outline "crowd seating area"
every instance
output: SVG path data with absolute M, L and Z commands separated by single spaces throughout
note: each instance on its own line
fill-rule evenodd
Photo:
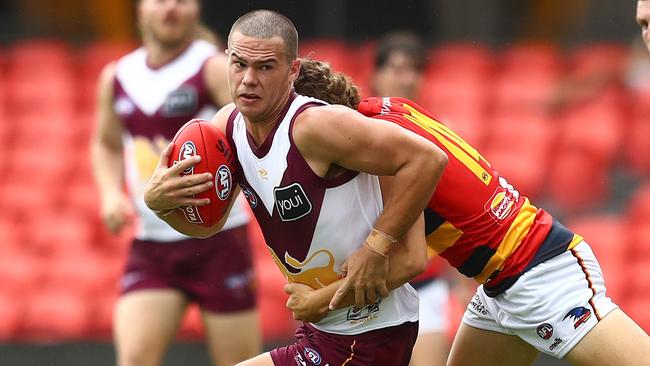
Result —
M 586 45 L 566 53 L 545 44 L 512 45 L 497 50 L 474 44 L 457 43 L 432 46 L 419 102 L 479 149 L 522 193 L 553 208 L 567 226 L 586 237 L 602 263 L 609 290 L 614 299 L 646 329 L 650 329 L 650 250 L 650 92 L 629 89 L 623 82 L 629 51 L 626 46 L 608 44 Z M 0 46 L 0 202 L 0 329 L 0 341 L 60 341 L 110 338 L 112 311 L 131 230 L 114 237 L 103 227 L 99 215 L 99 197 L 92 178 L 88 143 L 94 127 L 95 89 L 97 76 L 103 65 L 134 48 L 133 44 L 96 43 L 77 47 L 54 41 L 33 40 Z M 251 226 L 265 339 L 270 342 L 290 336 L 295 323 L 284 309 L 283 279 L 268 255 L 259 229 Z M 374 43 L 350 44 L 329 40 L 304 41 L 300 54 L 329 61 L 337 69 L 351 75 L 364 94 L 368 94 L 373 61 Z M 190 339 L 201 336 L 198 312 L 193 308 L 184 324 L 181 338 Z M 617 195 L 612 172 L 624 175 L 632 192 Z

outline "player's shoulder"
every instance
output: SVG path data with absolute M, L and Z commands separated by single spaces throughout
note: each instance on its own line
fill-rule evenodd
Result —
M 112 61 L 105 65 L 100 72 L 98 79 L 98 88 L 103 89 L 112 88 L 116 75 L 117 71 L 117 61 Z
M 218 111 L 212 119 L 211 122 L 215 125 L 224 133 L 226 132 L 226 127 L 229 119 L 236 107 L 234 103 L 229 103 L 218 110 Z
M 318 125 L 333 120 L 339 120 L 348 116 L 358 114 L 356 111 L 341 105 L 315 105 L 305 109 L 296 117 L 296 121 L 300 120 L 302 124 L 314 124 Z

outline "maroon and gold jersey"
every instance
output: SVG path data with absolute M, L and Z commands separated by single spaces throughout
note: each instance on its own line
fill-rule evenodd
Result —
M 500 175 L 480 153 L 447 127 L 432 117 L 430 113 L 410 100 L 402 98 L 380 98 L 374 97 L 363 100 L 357 109 L 366 116 L 393 122 L 433 142 L 448 155 L 449 161 L 425 211 L 426 233 L 428 246 L 437 252 L 463 274 L 485 284 L 484 289 L 489 296 L 495 296 L 509 288 L 521 274 L 534 266 L 575 246 L 582 238 L 568 230 L 543 210 L 534 206 Z

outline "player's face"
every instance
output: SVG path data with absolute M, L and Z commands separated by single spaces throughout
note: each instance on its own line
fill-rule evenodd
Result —
M 294 82 L 299 72 L 300 64 L 298 60 L 291 61 L 287 60 L 284 43 L 281 37 L 274 37 L 270 39 L 259 39 L 243 35 L 238 32 L 231 34 L 228 52 L 228 77 L 231 96 L 235 104 L 242 114 L 251 122 L 267 122 L 281 111 L 288 97 Z
M 379 69 L 375 72 L 374 81 L 374 86 L 376 94 L 380 96 L 388 96 L 403 97 L 411 99 L 415 98 L 419 88 L 421 79 L 421 75 L 416 66 L 412 58 L 401 52 L 393 52 L 389 57 L 386 63 Z
M 153 40 L 167 46 L 173 47 L 184 43 L 193 37 L 198 23 L 200 10 L 198 0 L 142 0 L 138 9 L 139 22 L 143 34 Z
M 649 28 L 650 24 L 650 1 L 646 0 L 642 0 L 637 2 L 637 22 L 641 28 L 643 40 L 647 48 L 650 50 L 650 32 Z

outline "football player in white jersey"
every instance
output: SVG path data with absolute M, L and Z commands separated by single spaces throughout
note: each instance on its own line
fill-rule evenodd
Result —
M 261 352 L 261 343 L 253 282 L 253 273 L 246 232 L 248 216 L 241 208 L 232 211 L 227 230 L 206 241 L 189 238 L 171 230 L 145 207 L 142 198 L 144 184 L 152 173 L 161 149 L 165 147 L 182 124 L 197 115 L 210 119 L 217 107 L 228 104 L 231 100 L 226 77 L 226 57 L 218 53 L 213 45 L 196 37 L 200 32 L 200 0 L 138 0 L 137 5 L 138 23 L 142 36 L 143 47 L 105 67 L 100 78 L 98 90 L 98 127 L 92 143 L 92 153 L 96 180 L 100 189 L 104 222 L 112 232 L 117 232 L 134 216 L 138 216 L 136 234 L 129 256 L 121 285 L 122 295 L 119 299 L 114 313 L 114 330 L 118 364 L 122 366 L 153 366 L 161 364 L 165 352 L 178 330 L 187 306 L 193 301 L 200 306 L 210 352 L 215 363 L 221 365 L 233 364 Z M 129 194 L 125 194 L 122 189 L 124 179 L 129 184 Z
M 316 324 L 303 326 L 295 344 L 263 354 L 241 365 L 315 365 L 323 363 L 357 365 L 377 364 L 408 365 L 417 330 L 413 333 L 412 321 L 417 318 L 417 302 L 413 304 L 414 289 L 402 284 L 424 267 L 426 260 L 424 250 L 416 253 L 414 261 L 423 263 L 410 269 L 397 262 L 389 261 L 391 255 L 411 249 L 409 241 L 405 245 L 395 244 L 409 233 L 408 239 L 421 239 L 419 233 L 413 237 L 411 228 L 421 214 L 447 162 L 447 156 L 432 144 L 390 124 L 378 123 L 342 106 L 316 106 L 297 112 L 293 99 L 306 106 L 305 98 L 294 94 L 291 87 L 300 70 L 300 62 L 297 58 L 297 34 L 291 22 L 282 15 L 269 11 L 254 11 L 243 16 L 234 24 L 229 37 L 228 72 L 231 94 L 235 103 L 221 109 L 212 121 L 232 140 L 236 138 L 232 128 L 245 127 L 244 136 L 239 129 L 233 149 L 248 145 L 247 149 L 270 147 L 270 155 L 276 151 L 276 142 L 295 147 L 285 170 L 291 174 L 289 167 L 307 170 L 312 182 L 322 182 L 321 187 L 332 185 L 355 172 L 377 176 L 390 176 L 393 182 L 389 191 L 382 185 L 384 199 L 377 202 L 384 208 L 369 224 L 370 228 L 329 227 L 330 231 L 348 231 L 358 234 L 358 230 L 367 230 L 359 242 L 349 242 L 348 248 L 357 248 L 344 264 L 331 263 L 345 278 L 331 306 L 373 303 L 381 296 L 381 302 L 377 307 L 356 311 L 350 306 L 337 324 L 331 324 L 339 333 L 321 331 Z M 205 191 L 210 177 L 179 177 L 176 171 L 197 161 L 187 159 L 177 168 L 168 168 L 160 162 L 167 160 L 171 145 L 163 151 L 159 163 L 145 191 L 145 203 L 169 224 L 181 232 L 195 237 L 208 237 L 219 231 L 220 227 L 204 228 L 189 223 L 174 209 L 182 205 L 207 205 L 209 200 L 192 198 L 175 188 L 181 184 Z M 273 210 L 273 198 L 267 205 L 268 193 L 256 191 L 265 185 L 262 179 L 246 172 L 247 190 L 260 196 L 280 228 L 262 226 L 265 237 L 283 237 L 274 232 L 298 220 L 308 220 L 312 206 L 305 208 L 300 214 L 285 218 L 277 208 Z M 375 313 L 379 319 L 387 308 L 377 310 L 387 303 L 396 304 L 392 309 L 403 307 L 407 314 L 392 311 L 392 322 L 373 323 Z M 293 257 L 286 251 L 276 257 L 294 267 L 306 265 L 307 259 Z M 337 221 L 336 215 L 324 207 L 317 219 L 317 235 L 328 235 L 318 230 L 321 220 Z M 309 196 L 309 189 L 320 185 L 313 184 L 302 189 L 306 181 L 298 181 L 292 193 L 301 193 L 301 203 Z M 379 323 L 380 328 L 360 333 L 345 333 L 345 326 L 361 328 Z M 239 155 L 238 162 L 246 169 L 250 162 Z M 311 199 L 323 201 L 340 192 L 327 191 L 325 198 Z M 348 205 L 357 207 L 359 203 L 351 193 Z M 280 140 L 276 134 L 288 132 L 291 138 Z M 285 118 L 287 110 L 293 111 L 292 120 Z M 348 208 L 342 203 L 340 210 L 344 214 Z M 344 243 L 335 243 L 340 252 Z M 288 186 L 276 189 L 285 193 Z M 396 291 L 388 293 L 387 284 Z M 269 246 L 277 249 L 276 243 L 270 242 Z M 293 129 L 286 129 L 289 122 Z

